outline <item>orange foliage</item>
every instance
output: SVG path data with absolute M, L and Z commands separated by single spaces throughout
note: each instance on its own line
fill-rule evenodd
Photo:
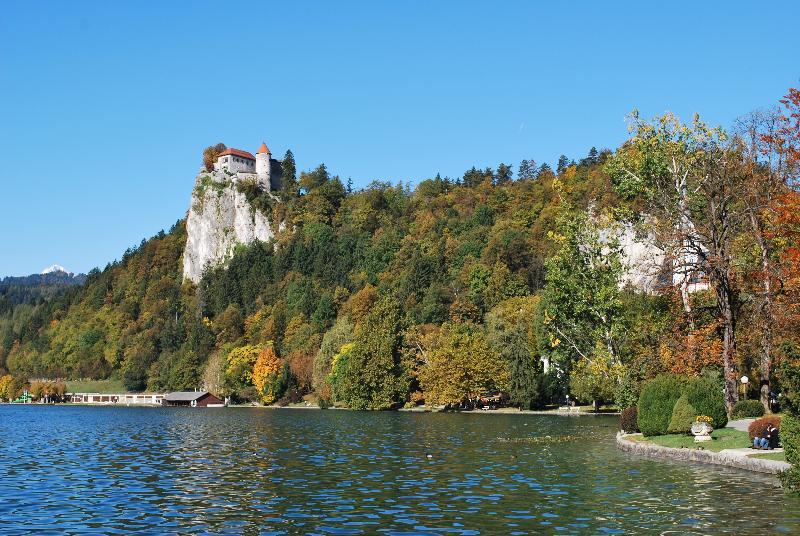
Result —
M 297 349 L 289 354 L 287 358 L 292 375 L 296 378 L 300 391 L 310 391 L 312 387 L 313 375 L 313 366 L 314 354 L 308 352 L 302 349 Z

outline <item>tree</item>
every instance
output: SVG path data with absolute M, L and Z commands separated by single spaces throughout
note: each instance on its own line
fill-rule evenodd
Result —
M 557 163 L 557 167 L 556 171 L 559 176 L 564 173 L 569 165 L 569 160 L 567 156 L 562 154 L 559 158 Z
M 266 346 L 258 355 L 253 367 L 252 374 L 253 384 L 256 388 L 264 404 L 271 404 L 283 394 L 279 390 L 280 386 L 277 381 L 279 377 L 281 369 L 281 363 L 272 346 Z
M 227 365 L 225 371 L 225 384 L 232 392 L 240 392 L 246 388 L 253 386 L 253 376 L 254 366 L 261 352 L 261 348 L 254 345 L 246 345 L 234 349 L 229 352 L 227 358 Z
M 667 114 L 649 122 L 641 119 L 636 112 L 631 115 L 633 136 L 607 164 L 616 193 L 626 200 L 645 200 L 644 213 L 653 219 L 651 228 L 674 267 L 687 315 L 691 315 L 689 292 L 697 273 L 704 275 L 715 294 L 717 314 L 722 333 L 721 360 L 725 374 L 726 405 L 729 411 L 738 399 L 735 364 L 736 337 L 735 329 L 739 307 L 739 292 L 734 271 L 734 242 L 744 223 L 744 213 L 740 193 L 746 188 L 748 179 L 741 144 L 738 140 L 731 141 L 721 128 L 710 128 L 696 116 L 691 125 L 682 124 L 673 114 Z
M 419 379 L 427 404 L 457 406 L 487 391 L 507 389 L 509 377 L 508 366 L 488 345 L 480 329 L 473 325 L 445 323 L 442 327 L 439 343 L 430 353 L 428 359 L 421 368 Z
M 281 163 L 281 168 L 282 172 L 281 177 L 281 190 L 285 201 L 297 197 L 299 189 L 297 180 L 295 159 L 291 150 L 287 150 Z
M 595 412 L 599 411 L 601 403 L 614 399 L 624 370 L 621 364 L 612 357 L 601 344 L 596 349 L 592 360 L 580 360 L 572 370 L 570 376 L 570 387 L 572 392 L 579 400 L 592 401 Z
M 777 322 L 774 303 L 781 286 L 779 264 L 775 262 L 775 252 L 779 249 L 780 239 L 774 230 L 779 204 L 788 190 L 792 171 L 781 151 L 787 145 L 784 140 L 778 137 L 783 123 L 783 117 L 777 109 L 753 112 L 737 120 L 737 136 L 743 139 L 742 149 L 746 154 L 743 171 L 748 176 L 742 194 L 746 215 L 754 245 L 757 251 L 750 274 L 745 280 L 752 292 L 756 307 L 755 323 L 760 334 L 759 349 L 760 400 L 766 412 L 770 410 L 769 399 L 774 338 L 773 329 Z
M 518 172 L 518 176 L 519 180 L 531 180 L 535 178 L 537 168 L 536 163 L 533 159 L 528 160 L 523 158 L 519 165 Z
M 547 395 L 545 385 L 544 368 L 538 349 L 535 320 L 540 300 L 538 296 L 508 298 L 496 306 L 486 315 L 487 339 L 492 349 L 508 364 L 509 374 L 508 391 L 511 403 L 519 405 L 522 409 L 534 409 L 544 405 Z
M 602 359 L 608 359 L 613 364 L 619 362 L 618 349 L 622 326 L 622 320 L 619 284 L 622 269 L 620 244 L 614 237 L 613 227 L 607 228 L 601 237 L 600 226 L 585 214 L 579 213 L 562 221 L 563 234 L 550 233 L 560 248 L 547 263 L 546 283 L 542 299 L 542 337 L 538 340 L 542 355 L 550 357 L 561 372 L 569 374 L 574 363 L 578 361 L 586 362 L 582 367 L 594 360 L 598 349 L 603 348 Z
M 507 165 L 501 162 L 498 166 L 494 176 L 495 184 L 503 184 L 511 181 L 513 174 L 512 166 Z
M 352 409 L 388 409 L 401 404 L 407 394 L 408 376 L 401 359 L 401 332 L 403 328 L 399 304 L 393 295 L 387 294 L 380 298 L 357 330 L 353 343 L 346 345 L 334 359 L 332 379 L 336 398 Z
M 228 148 L 223 143 L 219 143 L 208 147 L 203 151 L 203 165 L 207 172 L 213 171 L 215 164 L 220 154 Z

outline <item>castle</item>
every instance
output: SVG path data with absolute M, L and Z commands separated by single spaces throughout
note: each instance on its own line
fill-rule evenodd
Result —
M 255 156 L 244 150 L 229 148 L 220 153 L 214 166 L 214 171 L 220 173 L 224 172 L 234 176 L 234 181 L 241 181 L 247 179 L 255 180 L 264 190 L 271 191 L 280 189 L 281 170 L 281 162 L 271 158 L 271 153 L 266 143 L 262 143 Z

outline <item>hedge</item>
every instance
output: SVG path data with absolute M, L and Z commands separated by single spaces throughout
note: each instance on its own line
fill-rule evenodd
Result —
M 668 433 L 688 434 L 691 430 L 691 426 L 698 414 L 695 408 L 690 404 L 686 395 L 682 395 L 677 401 L 674 407 L 672 415 L 668 427 Z
M 780 431 L 779 431 L 781 443 L 784 448 L 786 460 L 793 465 L 796 469 L 800 469 L 800 417 L 792 415 L 786 415 L 779 424 Z
M 750 418 L 758 418 L 763 416 L 765 412 L 763 405 L 759 400 L 749 399 L 751 400 L 742 400 L 733 405 L 731 417 L 735 419 Z
M 627 433 L 635 433 L 639 431 L 637 420 L 637 409 L 635 406 L 624 409 L 620 414 L 620 429 Z
M 751 440 L 757 437 L 765 437 L 767 427 L 770 423 L 776 428 L 778 428 L 782 443 L 784 443 L 783 432 L 784 432 L 781 426 L 782 420 L 780 416 L 775 415 L 771 415 L 766 417 L 760 418 L 751 423 L 748 427 L 749 436 Z
M 684 379 L 675 375 L 660 375 L 644 385 L 639 398 L 637 423 L 640 430 L 646 436 L 661 435 L 666 434 L 672 415 L 675 404 L 680 397 L 685 383 Z
M 683 392 L 687 396 L 688 402 L 697 410 L 697 415 L 704 415 L 712 418 L 712 423 L 713 428 L 717 429 L 725 427 L 728 421 L 723 392 L 723 385 L 712 380 L 700 377 L 691 379 Z

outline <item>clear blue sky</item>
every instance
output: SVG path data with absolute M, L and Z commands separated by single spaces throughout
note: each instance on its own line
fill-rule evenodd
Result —
M 791 2 L 671 2 L 669 9 L 642 2 L 373 2 L 14 2 L 4 3 L 0 20 L 0 146 L 5 151 L 0 171 L 0 276 L 29 274 L 57 261 L 75 271 L 86 271 L 120 257 L 124 250 L 184 216 L 203 147 L 218 141 L 253 152 L 264 140 L 278 157 L 291 147 L 302 170 L 324 162 L 331 171 L 361 187 L 374 179 L 417 182 L 438 172 L 455 178 L 473 165 L 483 167 L 530 158 L 553 165 L 561 152 L 577 160 L 592 146 L 613 148 L 626 138 L 625 115 L 635 106 L 648 116 L 671 110 L 686 118 L 696 111 L 715 124 L 729 125 L 734 118 L 755 108 L 772 105 L 791 87 L 800 85 L 799 3 Z

